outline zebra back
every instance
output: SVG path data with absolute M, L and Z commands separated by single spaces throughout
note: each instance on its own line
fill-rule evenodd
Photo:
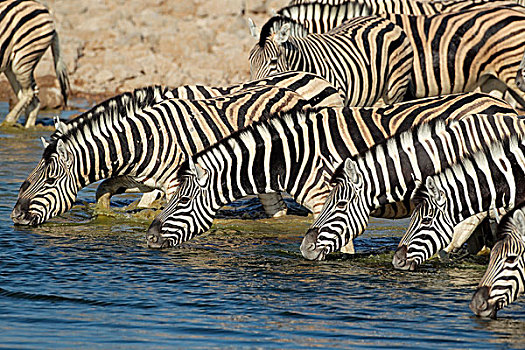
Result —
M 504 215 L 497 227 L 497 240 L 494 246 L 491 250 L 489 263 L 485 273 L 479 283 L 478 288 L 474 294 L 470 303 L 470 308 L 477 316 L 496 318 L 498 311 L 516 300 L 519 296 L 525 292 L 525 201 Z
M 309 33 L 324 33 L 340 25 L 347 20 L 355 17 L 373 15 L 398 14 L 422 16 L 429 16 L 438 14 L 453 13 L 491 7 L 500 7 L 511 8 L 520 11 L 525 11 L 523 0 L 516 1 L 500 0 L 456 0 L 434 1 L 402 0 L 354 0 L 300 1 L 294 1 L 277 11 L 278 16 L 285 17 L 304 26 Z
M 4 71 L 13 60 L 17 71 L 20 70 L 34 69 L 34 66 L 47 48 L 51 44 L 55 29 L 53 20 L 47 8 L 43 5 L 35 1 L 25 1 L 12 0 L 0 2 L 0 28 L 2 28 L 0 35 L 0 71 Z M 27 46 L 30 41 L 31 45 Z
M 488 7 L 464 12 L 436 15 L 427 17 L 389 14 L 383 16 L 405 30 L 414 50 L 413 71 L 411 85 L 414 97 L 431 96 L 475 90 L 496 79 L 504 86 L 502 90 L 509 90 L 518 103 L 523 105 L 525 96 L 517 87 L 515 81 L 520 62 L 523 55 L 523 47 L 519 43 L 525 41 L 525 13 L 505 8 Z

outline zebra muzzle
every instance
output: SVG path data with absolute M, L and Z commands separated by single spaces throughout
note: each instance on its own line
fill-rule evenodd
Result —
M 489 287 L 485 286 L 478 288 L 476 292 L 475 292 L 469 305 L 469 307 L 477 316 L 484 317 L 489 317 L 495 319 L 497 315 L 497 309 L 494 304 L 489 303 Z
M 167 248 L 171 246 L 172 241 L 166 238 L 162 237 L 161 232 L 161 221 L 157 219 L 154 219 L 150 226 L 146 235 L 147 246 L 150 248 L 160 249 Z
M 37 218 L 32 216 L 29 211 L 29 205 L 30 201 L 21 197 L 16 203 L 11 214 L 11 218 L 14 223 L 18 225 L 34 225 L 38 224 Z
M 309 229 L 302 241 L 300 248 L 303 257 L 309 260 L 324 260 L 326 253 L 325 249 L 321 246 L 317 246 L 317 241 L 319 233 L 319 228 L 313 228 Z
M 415 262 L 413 261 L 408 260 L 407 256 L 408 250 L 406 245 L 401 245 L 403 246 L 398 247 L 393 257 L 392 263 L 395 269 L 401 270 L 405 270 L 414 271 L 416 266 Z

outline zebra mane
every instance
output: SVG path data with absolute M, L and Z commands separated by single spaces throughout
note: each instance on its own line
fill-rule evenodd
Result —
M 124 118 L 128 116 L 129 112 L 137 112 L 158 102 L 168 97 L 170 91 L 168 88 L 159 86 L 150 86 L 136 89 L 132 92 L 126 92 L 106 100 L 73 119 L 63 122 L 51 136 L 49 145 L 44 152 L 44 157 L 47 159 L 46 155 L 51 155 L 56 148 L 57 140 L 65 138 L 87 125 L 93 124 L 97 124 L 102 120 L 109 124 L 114 122 L 120 118 Z
M 445 176 L 448 178 L 454 178 L 456 173 L 468 172 L 472 164 L 485 164 L 487 157 L 491 157 L 489 153 L 494 153 L 502 148 L 506 148 L 513 145 L 516 145 L 524 139 L 525 135 L 523 134 L 512 134 L 511 136 L 490 139 L 489 142 L 484 142 L 478 150 L 470 154 L 467 154 L 462 158 L 463 162 L 459 161 L 452 164 L 433 176 Z M 412 198 L 413 203 L 417 205 L 420 201 L 426 198 L 428 193 L 424 181 L 422 181 L 414 190 Z M 465 161 L 469 161 L 469 164 L 465 165 Z
M 398 133 L 375 144 L 368 150 L 357 155 L 349 157 L 353 161 L 357 162 L 359 158 L 366 157 L 370 157 L 371 161 L 376 160 L 376 155 L 379 149 L 383 150 L 385 154 L 393 154 L 398 153 L 399 148 L 404 148 L 413 144 L 419 140 L 426 140 L 442 138 L 446 134 L 451 133 L 453 138 L 457 137 L 453 127 L 459 126 L 463 130 L 473 127 L 468 123 L 474 118 L 499 118 L 496 116 L 477 114 L 464 117 L 463 119 L 448 121 L 442 118 L 426 121 L 408 130 Z M 473 141 L 467 142 L 466 151 L 459 154 L 458 159 L 449 168 L 455 165 L 465 159 L 475 157 L 478 152 L 486 152 L 496 143 L 508 141 L 508 136 L 497 132 L 487 132 L 486 135 L 480 135 L 483 139 L 481 143 Z M 339 165 L 334 173 L 330 182 L 335 183 L 343 178 L 343 164 Z M 498 127 L 497 121 L 487 121 L 494 128 Z M 525 137 L 523 132 L 512 136 L 520 139 Z M 469 137 L 468 133 L 463 133 L 465 137 Z
M 516 225 L 514 217 L 514 213 L 517 211 L 521 211 L 525 212 L 525 201 L 515 207 L 504 215 L 498 225 L 496 235 L 496 239 L 497 241 L 505 239 L 506 237 L 510 237 L 516 229 Z M 525 232 L 520 232 L 519 236 L 525 237 Z
M 308 35 L 307 29 L 300 23 L 292 19 L 277 15 L 268 20 L 261 29 L 258 45 L 263 48 L 268 38 L 275 33 L 285 24 L 290 24 L 290 34 L 295 37 L 304 37 Z

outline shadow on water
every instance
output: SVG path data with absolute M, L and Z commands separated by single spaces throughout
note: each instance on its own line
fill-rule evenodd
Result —
M 355 242 L 358 253 L 354 256 L 338 254 L 323 262 L 304 261 L 298 249 L 312 217 L 296 216 L 274 219 L 231 219 L 240 216 L 251 218 L 260 216 L 260 208 L 253 198 L 226 208 L 209 232 L 175 249 L 164 251 L 147 249 L 143 236 L 155 211 L 131 211 L 126 209 L 139 197 L 127 194 L 114 200 L 115 211 L 103 215 L 94 208 L 95 185 L 82 190 L 73 210 L 38 227 L 14 227 L 9 217 L 21 183 L 43 154 L 39 136 L 49 136 L 53 128 L 44 126 L 30 131 L 0 132 L 0 342 L 4 347 L 19 348 L 95 347 L 154 348 L 190 347 L 195 348 L 253 347 L 270 348 L 457 348 L 523 348 L 525 344 L 525 304 L 521 301 L 500 312 L 500 320 L 486 320 L 473 317 L 467 305 L 485 267 L 483 259 L 464 260 L 447 264 L 431 260 L 420 272 L 406 273 L 392 270 L 390 261 L 408 220 L 393 221 L 373 219 L 365 235 Z

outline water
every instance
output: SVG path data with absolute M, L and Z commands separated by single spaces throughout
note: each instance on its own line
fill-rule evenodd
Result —
M 498 320 L 477 319 L 468 308 L 470 298 L 485 268 L 483 259 L 465 261 L 447 265 L 432 261 L 416 274 L 393 271 L 390 263 L 395 247 L 408 221 L 373 220 L 370 229 L 356 242 L 357 256 L 350 258 L 339 255 L 326 262 L 312 262 L 303 260 L 298 248 L 311 218 L 296 216 L 282 219 L 248 220 L 218 220 L 211 232 L 171 251 L 150 250 L 144 244 L 144 233 L 149 223 L 145 216 L 126 214 L 123 207 L 137 198 L 130 195 L 120 197 L 115 203 L 119 207 L 116 215 L 93 217 L 94 185 L 79 194 L 79 203 L 71 212 L 40 227 L 14 227 L 9 218 L 20 184 L 42 156 L 39 136 L 50 136 L 51 129 L 40 128 L 36 131 L 0 132 L 0 345 L 9 348 L 241 348 L 432 348 L 436 349 L 469 348 L 525 348 L 525 303 L 523 299 L 500 312 Z M 0 104 L 0 115 L 5 115 L 6 104 Z

